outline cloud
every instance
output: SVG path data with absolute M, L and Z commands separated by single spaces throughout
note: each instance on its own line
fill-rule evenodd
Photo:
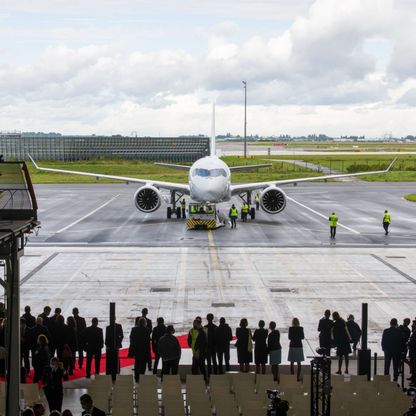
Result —
M 290 19 L 286 27 L 271 31 L 245 31 L 244 22 L 233 20 L 232 9 L 236 7 L 236 0 L 214 0 L 208 4 L 199 0 L 194 3 L 174 1 L 170 7 L 177 6 L 176 13 L 183 13 L 184 25 L 180 33 L 171 31 L 172 27 L 155 26 L 153 33 L 138 19 L 137 10 L 129 0 L 93 0 L 86 6 L 84 14 L 80 14 L 81 1 L 77 0 L 71 4 L 61 1 L 62 9 L 57 8 L 49 18 L 59 15 L 58 23 L 36 33 L 35 40 L 46 44 L 41 53 L 32 53 L 28 59 L 14 61 L 10 45 L 5 47 L 7 59 L 0 66 L 0 83 L 2 110 L 20 125 L 22 118 L 17 115 L 19 109 L 26 114 L 28 123 L 42 116 L 46 124 L 67 118 L 75 126 L 85 128 L 89 115 L 95 122 L 95 127 L 112 126 L 116 120 L 125 119 L 129 129 L 139 113 L 148 115 L 147 126 L 157 113 L 170 120 L 180 110 L 189 115 L 200 105 L 205 110 L 205 103 L 216 99 L 219 105 L 226 106 L 231 126 L 237 126 L 239 115 L 232 114 L 243 102 L 242 80 L 247 80 L 249 104 L 274 115 L 279 109 L 298 108 L 301 114 L 323 116 L 315 107 L 345 106 L 353 119 L 357 111 L 374 111 L 398 105 L 415 106 L 414 89 L 403 89 L 403 82 L 414 78 L 416 67 L 415 39 L 410 35 L 416 6 L 399 0 L 350 0 L 342 3 L 331 0 L 299 1 L 295 7 L 292 1 L 273 2 L 263 0 L 254 7 L 253 2 L 246 0 L 238 2 L 238 19 L 252 15 L 254 22 L 284 17 Z M 21 13 L 38 13 L 31 3 L 24 0 L 18 3 L 5 0 L 5 18 Z M 144 17 L 162 9 L 161 1 L 140 0 L 135 6 L 144 6 Z M 19 29 L 0 29 L 0 33 L 21 33 L 22 39 L 30 33 L 31 28 Z M 37 5 L 40 11 L 47 10 L 50 0 L 41 0 Z M 194 126 L 187 117 L 177 131 Z M 209 23 L 197 17 L 205 14 L 217 17 Z M 98 15 L 85 26 L 85 20 L 94 9 Z M 154 16 L 163 23 L 168 17 Z M 163 45 L 152 43 L 156 36 Z M 134 116 L 122 118 L 124 112 Z M 60 26 L 66 14 L 65 25 Z

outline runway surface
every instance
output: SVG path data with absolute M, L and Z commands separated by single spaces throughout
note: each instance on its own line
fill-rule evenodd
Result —
M 297 247 L 337 245 L 373 245 L 377 246 L 394 245 L 416 245 L 416 204 L 404 200 L 403 196 L 416 190 L 414 183 L 327 183 L 303 184 L 283 188 L 289 197 L 286 209 L 281 214 L 269 215 L 260 210 L 255 220 L 244 223 L 239 222 L 236 231 L 225 227 L 211 232 L 203 231 L 187 231 L 184 220 L 166 219 L 166 206 L 151 214 L 140 213 L 134 206 L 133 195 L 137 187 L 133 185 L 117 184 L 37 185 L 35 189 L 38 198 L 39 216 L 42 226 L 38 236 L 31 236 L 29 245 L 97 245 L 178 246 L 206 246 L 212 244 L 219 246 L 293 246 Z M 328 217 L 333 210 L 337 213 L 340 222 L 335 242 L 329 239 Z M 388 209 L 392 217 L 391 233 L 386 238 L 381 225 L 384 209 Z M 228 212 L 231 203 L 218 205 L 223 212 Z M 241 200 L 236 197 L 232 202 L 241 207 Z

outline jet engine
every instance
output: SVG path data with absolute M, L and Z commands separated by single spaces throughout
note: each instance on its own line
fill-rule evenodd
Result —
M 159 190 L 153 186 L 147 185 L 138 189 L 134 195 L 134 201 L 137 209 L 141 211 L 146 213 L 150 213 L 155 211 L 161 206 L 162 196 Z
M 283 190 L 273 186 L 267 188 L 261 193 L 260 198 L 260 205 L 264 211 L 270 214 L 276 214 L 284 210 L 286 203 L 286 196 Z

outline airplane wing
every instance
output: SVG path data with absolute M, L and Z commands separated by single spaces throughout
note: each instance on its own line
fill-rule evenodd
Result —
M 264 182 L 250 183 L 231 185 L 231 192 L 233 195 L 248 191 L 252 191 L 266 188 L 270 186 L 278 186 L 296 183 L 317 181 L 318 180 L 324 180 L 342 178 L 348 177 L 365 176 L 377 174 L 381 174 L 386 173 L 390 171 L 397 158 L 395 158 L 389 165 L 386 170 L 367 172 L 363 172 L 348 174 L 338 174 L 322 176 L 305 178 L 282 180 Z
M 71 174 L 83 176 L 94 177 L 97 179 L 103 178 L 104 179 L 110 179 L 128 183 L 137 183 L 141 185 L 152 185 L 158 188 L 177 191 L 187 194 L 190 192 L 188 184 L 175 183 L 160 181 L 149 179 L 142 179 L 110 175 L 76 171 L 41 167 L 37 164 L 33 158 L 28 153 L 28 156 L 34 165 L 38 170 L 51 172 Z
M 257 164 L 255 165 L 249 165 L 235 166 L 229 167 L 230 171 L 233 172 L 238 172 L 245 171 L 254 170 L 262 168 L 268 168 L 274 166 L 271 164 Z
M 174 164 L 158 162 L 155 162 L 154 165 L 170 168 L 175 169 L 181 170 L 188 171 L 190 170 L 191 166 L 185 165 Z

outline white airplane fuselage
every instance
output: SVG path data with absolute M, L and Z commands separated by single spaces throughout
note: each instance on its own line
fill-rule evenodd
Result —
M 207 156 L 196 161 L 191 167 L 189 173 L 190 196 L 193 201 L 198 202 L 204 202 L 217 203 L 227 201 L 231 198 L 230 186 L 231 182 L 231 172 L 227 164 L 216 156 Z

